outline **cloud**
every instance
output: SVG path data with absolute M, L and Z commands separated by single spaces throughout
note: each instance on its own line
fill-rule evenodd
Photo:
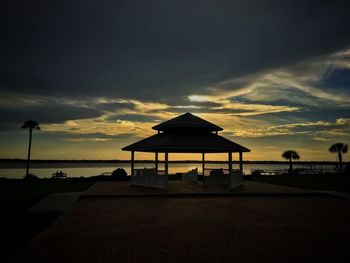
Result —
M 152 131 L 151 127 L 155 124 L 148 122 L 140 122 L 124 120 L 117 120 L 113 123 L 104 117 L 89 119 L 70 120 L 60 124 L 48 124 L 42 125 L 42 131 L 52 133 L 59 133 L 79 135 L 98 134 L 102 134 L 110 136 L 119 136 L 123 135 L 128 134 L 135 137 L 144 137 L 150 135 Z
M 94 109 L 77 106 L 55 104 L 51 102 L 51 104 L 40 105 L 24 106 L 13 108 L 15 107 L 6 107 L 0 106 L 0 122 L 5 125 L 12 126 L 18 126 L 25 121 L 30 119 L 34 119 L 40 123 L 62 123 L 69 119 L 85 119 L 100 116 L 100 112 Z
M 335 53 L 306 60 L 287 66 L 272 69 L 247 76 L 224 80 L 208 88 L 205 94 L 192 94 L 187 98 L 191 101 L 197 102 L 212 101 L 228 101 L 233 99 L 250 102 L 264 102 L 266 103 L 283 102 L 290 105 L 311 106 L 334 106 L 334 102 L 339 106 L 349 106 L 350 96 L 349 90 L 340 90 L 333 86 L 328 86 L 333 83 L 328 82 L 325 88 L 325 79 L 332 74 L 335 70 L 344 69 L 350 70 L 350 61 L 349 48 Z
M 65 141 L 72 142 L 104 142 L 111 141 L 111 139 L 101 138 L 67 138 L 69 139 L 65 139 Z
M 223 97 L 222 95 L 214 96 L 207 96 L 193 95 L 188 97 L 191 102 L 206 102 L 215 101 L 216 106 L 212 107 L 208 107 L 205 109 L 200 109 L 201 111 L 214 112 L 233 115 L 242 116 L 250 116 L 271 113 L 288 112 L 297 111 L 301 109 L 301 108 L 289 106 L 272 105 L 264 104 L 243 103 L 235 101 L 233 101 Z
M 346 3 L 342 1 L 323 2 L 311 5 L 304 1 L 230 1 L 226 0 L 210 1 L 178 1 L 165 4 L 162 0 L 148 1 L 103 1 L 97 4 L 93 1 L 73 1 L 63 0 L 59 2 L 37 1 L 33 2 L 23 1 L 8 2 L 2 6 L 1 27 L 2 42 L 0 51 L 1 57 L 0 90 L 18 92 L 24 94 L 74 98 L 99 97 L 137 99 L 135 100 L 182 104 L 190 94 L 200 94 L 218 82 L 253 74 L 273 68 L 284 66 L 308 58 L 337 51 L 349 45 L 350 35 L 343 29 L 349 27 L 350 23 Z
M 312 139 L 316 141 L 327 142 L 331 141 L 331 139 L 327 138 L 319 137 L 315 137 Z
M 107 118 L 109 121 L 114 122 L 130 121 L 143 122 L 154 122 L 156 119 L 156 117 L 140 114 L 123 114 L 121 115 L 117 114 L 115 115 L 109 115 Z
M 322 121 L 301 123 L 293 123 L 282 125 L 266 127 L 267 128 L 243 129 L 236 129 L 231 131 L 233 136 L 245 137 L 254 138 L 260 137 L 283 136 L 304 136 L 306 135 L 314 137 L 314 140 L 324 141 L 328 141 L 335 137 L 340 136 L 350 137 L 350 119 L 343 118 L 335 120 L 335 122 Z
M 0 99 L 0 122 L 3 128 L 16 128 L 24 121 L 28 119 L 34 119 L 41 124 L 61 124 L 67 121 L 73 121 L 87 119 L 98 119 L 104 122 L 110 120 L 111 122 L 119 120 L 135 120 L 139 119 L 142 122 L 153 121 L 168 116 L 174 116 L 170 113 L 164 114 L 164 110 L 171 107 L 165 104 L 148 102 L 144 102 L 136 100 L 129 100 L 121 98 L 117 98 L 111 99 L 103 97 L 81 98 L 71 98 L 47 96 L 36 96 L 32 95 L 28 96 L 20 93 L 5 93 Z

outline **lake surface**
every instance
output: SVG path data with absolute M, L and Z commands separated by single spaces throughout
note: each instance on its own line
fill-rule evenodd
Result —
M 57 171 L 62 171 L 67 174 L 68 177 L 88 177 L 98 175 L 105 172 L 111 172 L 118 168 L 124 168 L 129 175 L 130 173 L 130 163 L 52 163 L 48 162 L 46 163 L 33 163 L 31 166 L 30 173 L 34 174 L 40 178 L 49 178 Z M 0 169 L 0 177 L 3 177 L 13 179 L 23 178 L 25 174 L 25 163 L 15 164 L 7 164 L 2 163 Z M 169 163 L 169 173 L 186 172 L 197 167 L 200 173 L 202 167 L 200 163 Z M 245 174 L 251 174 L 251 170 L 256 169 L 287 169 L 290 167 L 286 164 L 244 164 L 243 169 Z M 227 168 L 227 164 L 210 163 L 206 164 L 206 168 Z M 312 165 L 313 168 L 331 169 L 335 168 L 333 164 L 327 164 L 323 165 Z M 136 163 L 135 166 L 136 169 L 145 167 L 150 168 L 154 165 L 150 163 Z M 309 168 L 311 165 L 301 164 L 294 164 L 293 168 Z M 159 170 L 164 170 L 164 164 L 160 163 L 159 166 Z M 238 164 L 233 164 L 233 169 L 237 169 L 239 168 Z

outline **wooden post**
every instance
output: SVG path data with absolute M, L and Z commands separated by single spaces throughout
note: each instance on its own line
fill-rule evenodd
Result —
M 239 168 L 242 175 L 243 175 L 243 153 L 241 152 L 239 152 Z
M 165 173 L 167 177 L 168 175 L 168 152 L 165 152 Z
M 205 154 L 203 151 L 202 156 L 202 171 L 203 179 L 204 181 L 205 169 Z
M 131 151 L 131 176 L 134 176 L 134 151 Z
M 157 176 L 158 174 L 158 152 L 155 152 L 155 170 Z

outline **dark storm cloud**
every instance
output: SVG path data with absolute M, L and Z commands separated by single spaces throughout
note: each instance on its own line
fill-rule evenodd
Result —
M 97 117 L 101 115 L 101 112 L 93 109 L 85 108 L 76 106 L 53 104 L 49 105 L 45 103 L 44 105 L 40 105 L 11 108 L 11 107 L 0 107 L 0 123 L 2 123 L 8 127 L 16 127 L 20 126 L 23 122 L 30 119 L 34 119 L 41 124 L 62 123 L 67 120 L 81 119 L 88 118 Z
M 0 98 L 0 131 L 15 129 L 24 121 L 30 119 L 34 119 L 41 124 L 63 123 L 68 120 L 86 119 L 89 118 L 99 117 L 106 114 L 106 113 L 121 110 L 135 110 L 135 104 L 124 100 L 107 100 L 103 98 L 84 98 L 80 96 L 76 99 L 72 99 L 61 97 L 43 96 L 27 95 L 23 93 L 10 93 L 4 92 Z
M 312 122 L 316 122 L 320 120 L 327 121 L 331 122 L 338 118 L 347 118 L 349 117 L 350 107 L 347 107 L 343 108 L 337 107 L 332 109 L 326 108 L 321 108 L 311 107 L 307 109 L 309 110 L 304 111 L 286 112 L 282 112 L 278 114 L 278 117 L 273 117 L 278 119 L 278 123 L 283 124 L 292 120 L 301 120 Z M 270 119 L 273 118 L 271 115 L 267 115 L 266 118 Z M 260 118 L 261 120 L 261 116 L 259 116 Z
M 163 101 L 176 101 L 224 79 L 253 73 L 259 70 L 290 63 L 313 56 L 336 51 L 349 45 L 350 35 L 348 31 L 350 23 L 346 1 L 230 1 L 226 0 L 210 1 L 131 1 L 9 1 L 7 6 L 1 6 L 1 64 L 0 89 L 26 93 L 75 97 L 80 96 L 105 96 Z
M 131 110 L 135 109 L 135 105 L 133 103 L 129 102 L 107 102 L 105 103 L 97 103 L 93 105 L 91 104 L 89 105 L 99 110 L 104 111 L 115 111 L 121 109 L 126 109 Z

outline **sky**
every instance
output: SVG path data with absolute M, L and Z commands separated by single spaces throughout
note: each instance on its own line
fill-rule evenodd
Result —
M 34 131 L 32 159 L 128 159 L 131 153 L 121 151 L 122 147 L 153 134 L 152 126 L 186 112 L 190 112 L 224 128 L 220 134 L 252 150 L 244 156 L 248 160 L 282 160 L 281 153 L 289 149 L 297 150 L 303 160 L 336 160 L 336 155 L 328 153 L 329 145 L 338 142 L 350 143 L 350 18 L 346 1 L 257 0 L 243 1 L 215 0 L 171 1 L 167 0 L 73 1 L 48 1 L 44 0 L 22 1 L 14 0 L 0 5 L 0 158 L 27 158 L 28 131 L 20 129 L 22 122 L 32 119 L 40 123 L 41 131 Z M 177 155 L 169 159 L 199 159 L 200 155 Z M 148 154 L 139 153 L 138 158 L 153 158 Z M 213 155 L 212 159 L 225 159 L 224 155 Z M 349 152 L 344 159 L 350 161 Z

